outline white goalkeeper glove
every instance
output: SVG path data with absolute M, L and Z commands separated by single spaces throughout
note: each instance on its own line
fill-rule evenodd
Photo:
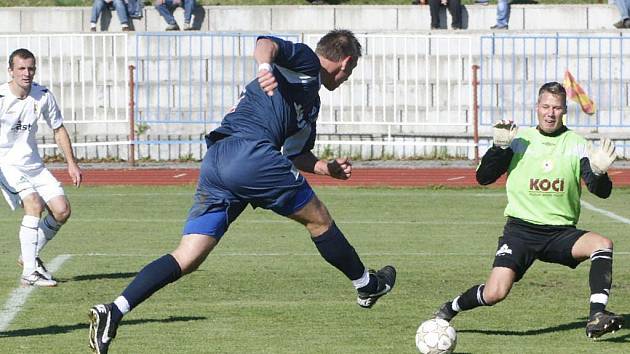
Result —
M 510 120 L 501 120 L 496 123 L 493 127 L 493 144 L 503 149 L 508 148 L 516 135 L 518 128 L 514 122 Z
M 590 142 L 587 147 L 587 152 L 590 164 L 591 169 L 596 175 L 600 175 L 605 174 L 616 158 L 615 146 L 609 138 L 604 138 L 600 140 L 600 145 L 598 148 L 594 148 Z

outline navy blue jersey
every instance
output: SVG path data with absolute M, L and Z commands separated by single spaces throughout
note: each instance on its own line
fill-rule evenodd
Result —
M 312 49 L 302 43 L 294 43 L 277 38 L 264 36 L 259 38 L 266 38 L 274 41 L 278 46 L 278 51 L 272 67 L 278 86 L 274 91 L 273 96 L 268 96 L 261 88 L 256 78 L 250 82 L 240 96 L 238 102 L 233 111 L 227 114 L 222 121 L 220 126 L 208 135 L 209 144 L 224 136 L 236 136 L 244 139 L 269 142 L 279 151 L 283 146 L 283 154 L 290 158 L 312 149 L 314 145 L 316 130 L 316 121 L 320 106 L 319 90 L 321 85 L 319 75 L 321 67 L 319 59 Z

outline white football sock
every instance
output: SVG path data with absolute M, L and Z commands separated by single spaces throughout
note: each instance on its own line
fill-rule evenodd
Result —
M 130 310 L 130 306 L 126 298 L 122 296 L 120 296 L 113 302 L 123 315 L 129 312 Z
M 20 242 L 23 265 L 23 276 L 28 276 L 36 270 L 36 258 L 38 234 L 38 226 L 40 218 L 26 214 L 23 218 L 19 233 Z
M 368 270 L 366 269 L 364 272 L 364 273 L 361 278 L 354 280 L 352 280 L 352 283 L 356 290 L 357 289 L 361 288 L 369 284 L 370 279 Z

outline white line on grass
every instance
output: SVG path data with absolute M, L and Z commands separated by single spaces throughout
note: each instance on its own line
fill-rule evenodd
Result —
M 429 221 L 400 221 L 376 220 L 372 221 L 368 220 L 363 221 L 359 220 L 336 220 L 336 224 L 357 225 L 438 225 L 442 225 L 446 222 L 437 220 Z M 110 218 L 106 221 L 113 223 L 125 223 L 129 224 L 146 223 L 184 223 L 186 218 L 176 219 L 144 219 Z M 294 221 L 287 219 L 268 219 L 266 220 L 237 220 L 234 225 L 243 224 L 298 224 Z M 503 220 L 496 221 L 470 220 L 463 220 L 457 221 L 449 220 L 449 224 L 460 225 L 501 225 L 506 222 Z M 97 219 L 83 218 L 81 219 L 74 219 L 73 223 L 93 223 L 103 221 L 103 219 Z M 7 221 L 11 221 L 14 219 L 6 219 L 0 218 L 0 222 Z
M 360 256 L 411 256 L 434 257 L 438 257 L 451 256 L 455 257 L 474 256 L 492 256 L 494 251 L 485 253 L 485 252 L 474 253 L 452 252 L 445 253 L 441 252 L 400 252 L 402 253 L 390 252 L 366 253 L 362 252 Z M 320 254 L 315 252 L 311 253 L 273 252 L 252 252 L 248 253 L 240 252 L 228 252 L 222 253 L 218 251 L 211 253 L 211 257 L 320 257 Z M 149 254 L 107 253 L 87 253 L 85 254 L 72 254 L 76 257 L 158 257 L 163 253 Z M 615 251 L 615 255 L 630 255 L 630 252 L 621 252 Z
M 426 189 L 409 187 L 388 189 L 384 191 L 364 189 L 359 190 L 351 189 L 338 188 L 334 190 L 316 190 L 316 194 L 324 196 L 332 195 L 339 196 L 363 196 L 367 197 L 378 196 L 401 196 L 408 198 L 415 195 L 418 197 L 429 197 L 452 196 L 456 195 L 459 197 L 505 197 L 505 192 L 496 192 L 492 191 L 486 192 L 481 192 L 477 189 L 465 190 L 454 190 L 450 192 L 443 192 Z M 153 192 L 109 193 L 77 193 L 72 195 L 73 198 L 86 198 L 88 199 L 98 197 L 123 197 L 127 199 L 135 197 L 172 196 L 184 196 L 192 198 L 194 190 L 187 192 L 175 192 L 169 191 Z M 455 181 L 460 177 L 454 177 Z M 413 189 L 411 196 L 410 189 Z
M 21 309 L 30 294 L 37 287 L 26 287 L 24 288 L 20 287 L 13 290 L 3 308 L 0 312 L 0 332 L 6 331 L 6 329 Z M 57 271 L 65 261 L 72 257 L 68 254 L 64 254 L 56 257 L 46 265 L 48 269 L 51 273 Z
M 582 206 L 583 204 L 586 208 L 591 210 L 602 214 L 610 218 L 621 222 L 626 224 L 630 224 L 630 219 L 620 216 L 614 213 L 607 210 L 598 208 L 587 202 L 581 200 Z M 614 253 L 617 254 L 617 252 Z

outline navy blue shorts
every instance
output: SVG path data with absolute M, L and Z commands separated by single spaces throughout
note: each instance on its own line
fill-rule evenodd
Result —
M 541 225 L 532 224 L 519 219 L 508 218 L 502 235 L 499 239 L 493 267 L 508 267 L 516 272 L 516 281 L 520 280 L 536 259 L 546 262 L 564 265 L 574 269 L 580 262 L 573 257 L 571 252 L 574 245 L 580 237 L 589 232 L 572 226 L 563 226 Z
M 272 210 L 280 215 L 289 216 L 304 207 L 315 195 L 311 187 L 289 159 L 267 142 L 247 140 L 233 136 L 229 136 L 211 145 L 205 155 L 201 167 L 199 179 L 193 205 L 190 210 L 183 234 L 202 234 L 220 238 L 226 231 L 230 223 L 236 219 L 248 204 Z

